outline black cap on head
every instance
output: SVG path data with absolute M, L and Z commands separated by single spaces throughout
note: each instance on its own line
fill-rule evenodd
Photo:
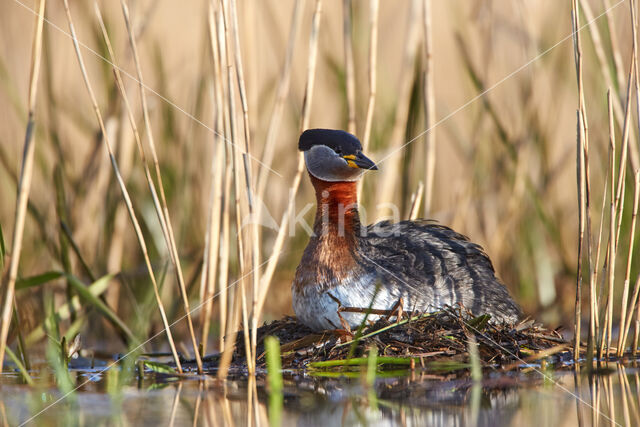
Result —
M 301 151 L 306 151 L 316 145 L 325 145 L 344 155 L 351 154 L 355 154 L 362 150 L 362 146 L 357 137 L 345 131 L 328 129 L 308 129 L 302 133 L 299 139 L 298 149 Z

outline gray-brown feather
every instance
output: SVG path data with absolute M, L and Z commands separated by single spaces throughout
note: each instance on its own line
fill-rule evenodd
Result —
M 446 227 L 423 220 L 394 223 L 382 222 L 368 226 L 359 239 L 360 266 L 369 271 L 374 271 L 381 283 L 401 288 L 409 296 L 405 310 L 410 310 L 412 304 L 420 311 L 429 306 L 461 303 L 474 314 L 489 313 L 494 321 L 514 323 L 520 315 L 520 309 L 496 276 L 492 263 L 481 247 L 473 243 L 466 237 Z

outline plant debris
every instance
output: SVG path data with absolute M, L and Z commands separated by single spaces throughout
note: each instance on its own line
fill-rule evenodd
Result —
M 449 372 L 470 368 L 468 346 L 469 338 L 474 336 L 478 346 L 478 355 L 482 366 L 511 370 L 542 359 L 552 363 L 570 361 L 569 345 L 556 330 L 548 330 L 531 320 L 525 320 L 514 326 L 492 325 L 488 315 L 474 317 L 460 309 L 448 308 L 440 312 L 424 314 L 407 313 L 400 319 L 384 317 L 361 328 L 357 331 L 335 330 L 315 332 L 301 324 L 292 316 L 266 324 L 258 329 L 257 366 L 260 370 L 265 367 L 264 339 L 268 336 L 276 336 L 281 343 L 282 369 L 304 369 L 309 370 L 350 366 L 358 368 L 365 364 L 369 348 L 376 347 L 379 358 L 378 364 L 412 369 L 419 368 L 435 372 Z M 237 371 L 246 367 L 243 333 L 239 331 L 232 363 L 233 370 Z M 215 370 L 218 359 L 209 357 L 206 364 L 208 369 Z

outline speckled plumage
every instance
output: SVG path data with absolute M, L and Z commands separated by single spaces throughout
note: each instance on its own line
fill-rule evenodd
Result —
M 398 223 L 382 222 L 367 226 L 360 225 L 356 199 L 356 182 L 327 182 L 310 173 L 318 203 L 313 236 L 304 252 L 292 285 L 293 307 L 299 321 L 316 330 L 342 328 L 338 311 L 339 305 L 366 309 L 374 298 L 372 308 L 390 310 L 402 298 L 404 311 L 434 312 L 446 305 L 453 306 L 459 303 L 476 315 L 490 314 L 494 323 L 515 323 L 520 315 L 520 309 L 495 274 L 491 261 L 480 246 L 471 242 L 464 236 L 448 228 L 427 220 L 403 221 Z M 365 314 L 341 311 L 340 316 L 352 327 L 357 327 Z M 372 321 L 377 316 L 369 316 Z

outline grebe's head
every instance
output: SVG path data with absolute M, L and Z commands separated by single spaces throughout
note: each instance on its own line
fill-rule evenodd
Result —
M 332 182 L 343 181 L 357 181 L 365 170 L 378 170 L 377 166 L 361 152 L 362 146 L 359 140 L 353 135 L 345 131 L 326 129 L 310 129 L 303 132 L 300 137 L 298 146 L 299 150 L 304 152 L 305 162 L 309 173 L 320 180 Z

